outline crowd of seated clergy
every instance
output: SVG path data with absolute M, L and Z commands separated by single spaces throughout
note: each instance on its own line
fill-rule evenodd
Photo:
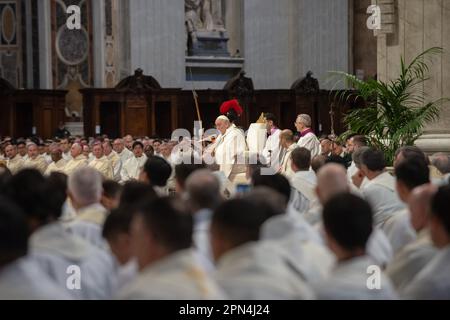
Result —
M 364 136 L 354 135 L 341 142 L 330 136 L 317 137 L 311 129 L 311 117 L 300 114 L 294 123 L 298 133 L 278 128 L 275 116 L 266 114 L 267 140 L 257 163 L 246 163 L 245 181 L 230 183 L 218 166 L 205 161 L 203 154 L 186 141 L 127 136 L 115 139 L 105 136 L 92 138 L 66 137 L 44 141 L 35 137 L 25 139 L 2 136 L 0 148 L 0 299 L 69 299 L 90 300 L 123 299 L 179 300 L 190 299 L 286 300 L 337 299 L 353 300 L 430 299 L 450 299 L 450 157 L 441 153 L 429 156 L 415 146 L 402 147 L 396 153 L 393 167 L 386 162 L 384 153 L 370 146 Z

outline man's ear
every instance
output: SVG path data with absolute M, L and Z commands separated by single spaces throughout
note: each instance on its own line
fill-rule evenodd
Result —
M 317 185 L 315 188 L 315 192 L 319 200 L 320 200 L 321 196 L 320 189 Z
M 297 172 L 299 170 L 296 166 L 292 160 L 291 163 L 291 169 L 295 172 Z

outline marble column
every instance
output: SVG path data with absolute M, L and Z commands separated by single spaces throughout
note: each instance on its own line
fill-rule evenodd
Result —
M 40 89 L 53 89 L 52 72 L 52 54 L 51 31 L 51 23 L 50 4 L 50 0 L 39 0 L 38 3 L 38 18 L 39 48 L 40 80 Z
M 450 31 L 450 3 L 445 0 L 398 0 L 397 14 L 398 20 L 394 33 L 378 35 L 378 72 L 379 78 L 384 81 L 397 77 L 400 69 L 400 57 L 403 56 L 407 63 L 422 52 L 434 46 L 443 47 L 445 51 L 443 55 L 436 57 L 430 65 L 430 79 L 425 84 L 424 91 L 426 92 L 428 101 L 436 100 L 442 97 L 450 98 L 450 39 L 448 35 Z M 450 102 L 442 106 L 441 115 L 437 121 L 426 126 L 424 135 L 415 143 L 427 153 L 444 152 L 450 152 Z
M 130 24 L 130 64 L 132 70 L 139 68 L 143 69 L 145 74 L 153 75 L 160 83 L 164 87 L 183 87 L 185 80 L 185 63 L 186 35 L 184 21 L 184 1 L 176 0 L 133 0 L 129 2 Z
M 335 84 L 328 81 L 328 71 L 349 71 L 349 0 L 281 0 L 276 2 L 269 0 L 244 0 L 244 44 L 245 69 L 253 80 L 257 89 L 288 89 L 296 79 L 305 75 L 309 71 L 313 71 L 322 88 L 332 88 Z
M 94 27 L 95 32 L 93 32 L 93 51 L 94 73 L 94 87 L 101 88 L 106 86 L 105 77 L 104 78 L 105 70 L 105 10 L 104 8 L 105 4 L 104 0 L 96 0 L 92 2 L 93 29 Z

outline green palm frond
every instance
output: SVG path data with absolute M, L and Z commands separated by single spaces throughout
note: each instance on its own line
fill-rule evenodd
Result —
M 430 102 L 425 88 L 425 82 L 429 80 L 430 65 L 434 57 L 443 53 L 443 48 L 435 47 L 427 50 L 420 54 L 407 66 L 402 56 L 400 62 L 400 73 L 397 78 L 387 82 L 371 79 L 363 81 L 348 73 L 336 71 L 329 73 L 338 79 L 335 86 L 344 83 L 352 90 L 343 90 L 336 92 L 334 99 L 344 104 L 351 98 L 360 98 L 365 101 L 366 107 L 361 109 L 353 110 L 344 116 L 343 120 L 348 129 L 343 136 L 353 133 L 366 135 L 371 145 L 381 149 L 385 152 L 388 161 L 392 162 L 396 149 L 405 145 L 412 145 L 422 134 L 425 125 L 437 120 L 443 103 L 450 101 L 449 99 L 443 98 Z

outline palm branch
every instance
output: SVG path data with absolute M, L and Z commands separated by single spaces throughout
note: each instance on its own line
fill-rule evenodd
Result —
M 365 108 L 353 110 L 344 116 L 343 121 L 349 130 L 342 135 L 347 136 L 352 133 L 367 135 L 370 144 L 384 151 L 388 162 L 392 163 L 396 149 L 402 146 L 411 145 L 422 135 L 425 125 L 434 121 L 438 118 L 441 106 L 450 99 L 443 98 L 430 102 L 424 88 L 424 83 L 429 80 L 429 65 L 434 57 L 443 53 L 443 48 L 433 47 L 418 55 L 410 64 L 406 65 L 402 56 L 400 62 L 400 73 L 398 77 L 387 82 L 371 79 L 363 81 L 350 74 L 343 72 L 329 72 L 333 76 L 337 77 L 336 86 L 344 81 L 351 90 L 343 90 L 336 93 L 334 99 L 344 104 L 351 98 L 362 99 L 367 103 Z

